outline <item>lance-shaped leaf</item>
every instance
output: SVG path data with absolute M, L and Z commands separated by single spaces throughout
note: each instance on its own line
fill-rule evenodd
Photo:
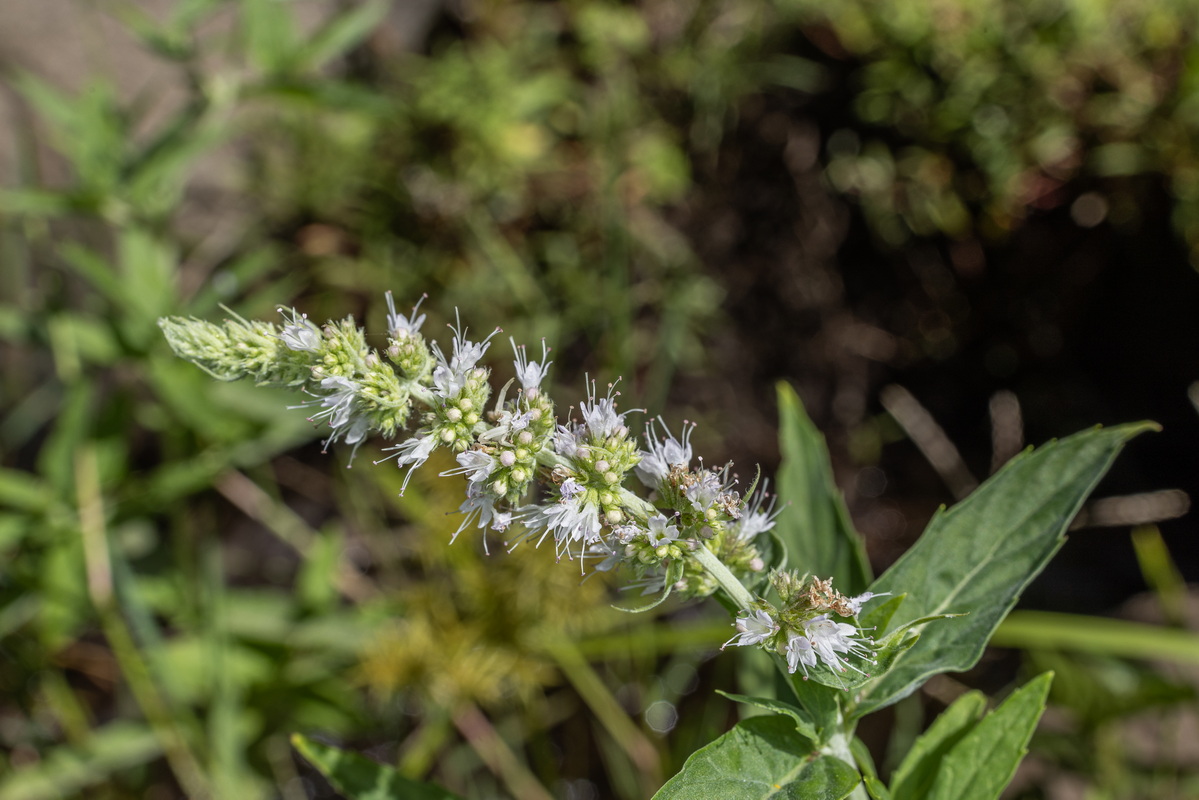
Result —
M 895 660 L 889 671 L 863 686 L 851 715 L 856 718 L 905 697 L 935 673 L 966 670 L 976 663 L 991 635 L 1026 587 L 1063 543 L 1066 528 L 1126 441 L 1138 434 L 1156 428 L 1151 422 L 1090 430 L 1021 454 L 961 503 L 934 516 L 922 538 L 871 587 L 872 591 L 907 595 L 887 624 L 893 629 L 924 617 L 950 613 L 964 616 L 917 625 L 922 638 Z M 863 627 L 880 624 L 869 611 L 860 615 Z
M 788 384 L 780 383 L 777 388 L 780 419 L 780 445 L 782 460 L 778 476 L 778 493 L 784 504 L 774 529 L 775 536 L 786 548 L 788 567 L 824 578 L 832 577 L 837 590 L 854 596 L 864 590 L 872 577 L 861 539 L 854 528 L 841 495 L 835 484 L 824 438 L 805 413 L 797 394 Z
M 985 712 L 987 703 L 986 697 L 980 692 L 972 691 L 964 694 L 951 704 L 915 742 L 892 777 L 891 793 L 894 800 L 915 800 L 926 797 L 938 774 L 945 756 L 974 728 Z
M 921 800 L 997 800 L 1012 778 L 1027 749 L 1027 745 L 1044 709 L 1053 673 L 1044 673 L 1014 693 L 997 708 L 974 726 L 948 753 L 941 762 L 932 789 L 926 794 L 910 795 Z
M 764 800 L 768 798 L 803 798 L 807 800 L 840 800 L 846 797 L 859 785 L 861 778 L 851 765 L 836 758 L 821 755 L 814 750 L 814 743 L 797 732 L 794 720 L 789 717 L 773 715 L 749 718 L 692 755 L 681 770 L 654 795 L 654 800 Z

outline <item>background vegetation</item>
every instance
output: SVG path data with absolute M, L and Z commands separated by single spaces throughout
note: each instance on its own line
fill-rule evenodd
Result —
M 1025 613 L 1000 630 L 1004 645 L 961 681 L 936 680 L 866 736 L 885 764 L 966 684 L 1001 696 L 1018 673 L 1056 669 L 1051 709 L 1012 797 L 1171 798 L 1195 794 L 1194 620 L 1187 584 L 1199 566 L 1185 507 L 1199 477 L 1199 418 L 1186 393 L 1199 374 L 1199 163 L 1199 68 L 1191 3 L 1123 0 L 863 2 L 735 0 L 432 3 L 421 20 L 381 1 L 312 7 L 272 0 L 188 0 L 165 9 L 112 1 L 104 10 L 173 77 L 172 90 L 131 99 L 101 71 L 70 92 L 16 63 L 3 63 L 16 170 L 0 194 L 0 553 L 0 798 L 333 797 L 287 742 L 293 731 L 353 748 L 470 796 L 646 797 L 738 713 L 711 693 L 754 674 L 730 654 L 713 658 L 728 626 L 697 608 L 669 608 L 649 622 L 611 612 L 612 591 L 531 549 L 486 557 L 464 541 L 448 548 L 454 489 L 427 478 L 399 499 L 397 470 L 320 452 L 319 435 L 287 395 L 214 381 L 170 355 L 155 326 L 159 315 L 270 317 L 282 303 L 320 320 L 352 313 L 380 331 L 385 290 L 423 306 L 435 331 L 459 308 L 470 325 L 554 346 L 556 396 L 580 395 L 583 376 L 622 377 L 623 403 L 701 422 L 694 443 L 709 460 L 773 471 L 778 459 L 774 382 L 791 381 L 828 438 L 842 488 L 877 566 L 895 560 L 934 511 L 1021 447 L 1097 423 L 1156 418 L 1166 432 L 1130 447 L 1105 486 L 1107 494 L 1155 493 L 1088 510 L 1089 523 L 1115 527 L 1081 530 L 1025 598 L 1031 610 L 1133 618 L 1154 628 Z M 938 459 L 952 440 L 962 457 Z

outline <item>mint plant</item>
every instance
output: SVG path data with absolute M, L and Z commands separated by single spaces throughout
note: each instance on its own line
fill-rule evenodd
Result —
M 916 743 L 885 785 L 854 732 L 858 720 L 909 695 L 935 674 L 970 668 L 1021 592 L 1060 547 L 1068 523 L 1128 438 L 1153 426 L 1143 423 L 1088 431 L 1022 454 L 957 507 L 937 514 L 919 542 L 875 581 L 829 474 L 823 446 L 790 390 L 780 390 L 786 468 L 780 478 L 779 498 L 767 498 L 765 480 L 742 487 L 731 464 L 714 469 L 693 454 L 687 424 L 676 437 L 663 417 L 652 417 L 638 436 L 618 404 L 618 385 L 591 381 L 575 415 L 560 417 L 542 384 L 552 363 L 544 342 L 538 359 L 511 339 L 515 378 L 495 391 L 483 360 L 500 331 L 475 340 L 460 320 L 447 347 L 424 338 L 419 303 L 405 317 L 388 294 L 387 347 L 375 350 L 352 318 L 317 326 L 296 310 L 281 309 L 282 323 L 164 318 L 159 324 L 174 351 L 220 380 L 252 379 L 259 385 L 294 388 L 308 398 L 296 405 L 329 430 L 325 446 L 341 441 L 356 450 L 369 434 L 400 439 L 385 459 L 412 475 L 440 447 L 452 452 L 458 465 L 440 474 L 466 480 L 457 537 L 470 532 L 483 538 L 484 547 L 552 544 L 556 557 L 587 571 L 620 571 L 634 588 L 658 598 L 633 610 L 647 610 L 673 594 L 689 599 L 713 596 L 731 612 L 732 634 L 723 646 L 764 649 L 778 669 L 783 697 L 726 696 L 771 713 L 746 720 L 693 755 L 655 797 L 968 798 L 996 798 L 1011 778 L 1043 709 L 1052 675 L 1039 675 L 988 714 L 983 696 L 970 692 L 948 709 Z M 417 785 L 390 769 L 298 738 L 295 745 L 352 798 L 448 797 L 444 790 Z

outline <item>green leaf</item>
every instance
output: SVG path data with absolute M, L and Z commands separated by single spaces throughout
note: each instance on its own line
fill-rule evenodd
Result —
M 892 797 L 896 800 L 918 800 L 925 797 L 940 771 L 942 762 L 948 752 L 972 730 L 986 710 L 987 700 L 981 692 L 971 691 L 961 696 L 935 720 L 928 730 L 917 739 L 892 777 Z
M 314 742 L 299 734 L 293 734 L 291 741 L 296 750 L 330 781 L 334 788 L 349 800 L 459 800 L 458 796 L 432 784 L 421 783 L 404 777 L 393 768 L 372 761 L 359 755 Z
M 842 497 L 834 481 L 824 438 L 805 413 L 797 394 L 788 384 L 778 383 L 777 390 L 780 418 L 780 446 L 782 458 L 778 479 L 778 493 L 784 505 L 774 529 L 775 537 L 783 543 L 794 568 L 823 578 L 832 577 L 837 588 L 844 594 L 855 595 L 866 589 L 871 579 L 871 572 L 860 537 L 854 529 Z
M 876 768 L 868 748 L 861 739 L 854 737 L 850 743 L 850 750 L 857 766 L 862 776 L 863 782 L 872 800 L 892 800 L 892 796 L 886 786 L 878 777 Z
M 876 592 L 908 593 L 888 624 L 894 628 L 935 614 L 965 614 L 962 618 L 917 625 L 921 639 L 894 662 L 891 669 L 863 687 L 851 716 L 859 717 L 908 695 L 935 673 L 966 670 L 976 663 L 990 637 L 1026 587 L 1064 542 L 1065 529 L 1127 440 L 1156 426 L 1148 422 L 1087 431 L 1024 453 L 949 511 L 936 514 L 921 539 L 870 588 Z M 874 610 L 861 614 L 862 626 L 878 625 Z
M 375 30 L 385 17 L 391 5 L 391 0 L 367 0 L 361 4 L 337 16 L 314 35 L 297 58 L 305 69 L 316 69 L 330 60 L 346 53 L 357 46 Z
M 240 7 L 242 47 L 250 62 L 267 75 L 285 71 L 296 54 L 299 43 L 292 9 L 288 5 L 270 0 L 245 0 Z
M 859 771 L 864 779 L 874 778 L 877 779 L 877 770 L 872 757 L 866 744 L 860 739 L 855 736 L 850 740 L 850 750 Z
M 841 710 L 837 701 L 837 693 L 822 685 L 810 680 L 804 680 L 802 675 L 794 674 L 789 676 L 792 690 L 800 706 L 808 718 L 812 720 L 820 735 L 816 741 L 821 744 L 825 743 L 829 735 L 838 729 L 841 719 Z
M 1044 709 L 1053 674 L 1049 672 L 1039 676 L 1014 693 L 1001 705 L 977 724 L 948 754 L 941 763 L 936 780 L 929 795 L 920 795 L 930 800 L 997 800 L 1012 778 Z
M 790 798 L 808 800 L 839 800 L 848 796 L 860 783 L 860 776 L 850 765 L 840 760 L 813 752 L 814 743 L 796 733 L 793 719 L 775 715 L 755 717 L 741 722 L 729 732 L 693 754 L 681 770 L 654 795 L 654 800 L 755 800 L 767 798 Z
M 795 722 L 797 731 L 803 736 L 813 741 L 819 741 L 820 737 L 813 721 L 804 710 L 786 702 L 762 697 L 754 697 L 717 690 L 717 693 L 733 701 L 766 710 L 774 713 L 791 717 Z
M 858 615 L 863 623 L 874 627 L 880 631 L 887 630 L 893 616 L 907 597 L 906 592 L 889 598 L 885 602 L 872 604 L 871 608 Z
M 863 780 L 869 794 L 872 800 L 893 800 L 893 796 L 882 781 L 873 776 L 865 776 Z

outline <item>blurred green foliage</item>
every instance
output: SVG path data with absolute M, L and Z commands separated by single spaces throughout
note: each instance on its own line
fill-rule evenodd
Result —
M 1199 165 L 1192 145 L 1199 125 L 1199 66 L 1193 44 L 1199 22 L 1189 1 L 1143 3 L 1138 0 L 998 0 L 913 3 L 865 0 L 832 4 L 790 0 L 815 45 L 833 57 L 853 63 L 848 81 L 858 122 L 829 134 L 827 178 L 841 191 L 858 197 L 878 237 L 893 247 L 936 232 L 960 239 L 980 236 L 989 241 L 1004 236 L 1028 214 L 1069 204 L 1076 223 L 1089 227 L 1107 220 L 1116 225 L 1135 226 L 1143 178 L 1163 179 L 1176 200 L 1174 222 L 1199 268 Z

